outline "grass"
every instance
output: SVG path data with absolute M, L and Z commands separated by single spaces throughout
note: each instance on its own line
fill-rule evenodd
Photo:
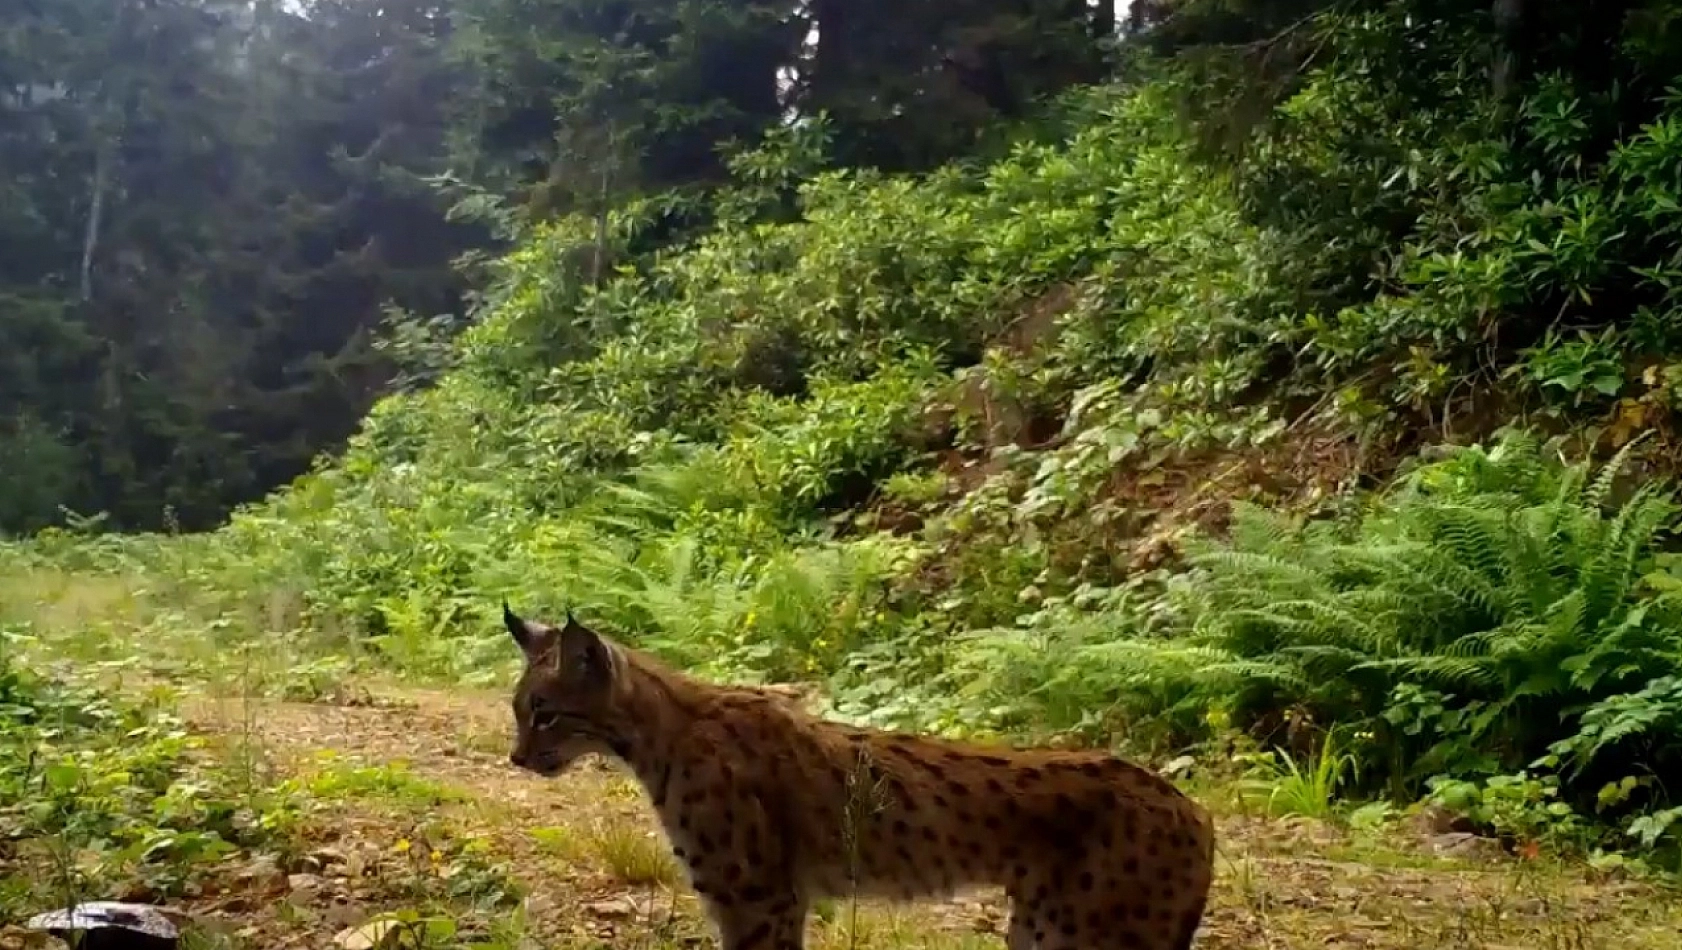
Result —
M 178 664 L 177 731 L 192 745 L 188 778 L 209 788 L 208 800 L 252 803 L 275 827 L 265 841 L 216 860 L 164 866 L 182 880 L 169 899 L 194 916 L 202 947 L 324 946 L 348 928 L 402 926 L 424 936 L 424 947 L 677 947 L 708 930 L 636 786 L 620 770 L 586 765 L 555 782 L 526 777 L 506 766 L 507 705 L 504 692 L 401 684 L 341 665 L 332 691 L 288 692 L 275 686 L 292 681 L 287 651 L 242 651 L 238 663 Z M 1286 950 L 1343 946 L 1388 950 L 1622 947 L 1643 950 L 1672 946 L 1682 919 L 1682 898 L 1664 886 L 1626 879 L 1551 856 L 1464 858 L 1435 854 L 1403 818 L 1351 822 L 1333 801 L 1342 765 L 1329 743 L 1306 762 L 1279 761 L 1268 775 L 1202 774 L 1189 787 L 1221 815 L 1219 880 L 1199 947 Z M 22 648 L 31 660 L 98 657 L 109 666 L 95 675 L 135 698 L 154 688 L 156 656 L 206 657 L 203 626 L 158 627 L 155 612 L 112 579 L 58 579 L 34 607 L 19 600 L 15 582 L 2 606 L 10 623 L 26 623 L 35 640 Z M 810 943 L 824 950 L 999 947 L 1006 914 L 1001 895 L 985 891 L 911 906 L 833 900 L 813 918 Z M 55 868 L 81 859 L 66 836 L 41 835 L 0 849 L 0 899 L 11 918 L 64 896 L 21 881 L 55 879 Z M 86 890 L 108 894 L 138 879 L 113 872 Z M 238 639 L 223 633 L 223 657 Z
M 1302 762 L 1285 750 L 1265 756 L 1259 763 L 1261 776 L 1243 780 L 1239 787 L 1246 796 L 1261 803 L 1266 813 L 1276 817 L 1298 816 L 1327 821 L 1337 817 L 1339 803 L 1338 794 L 1347 778 L 1356 768 L 1356 759 L 1336 749 L 1333 733 L 1327 732 L 1317 752 Z
M 628 824 L 611 823 L 587 833 L 586 847 L 614 879 L 629 887 L 657 886 L 669 888 L 678 886 L 682 880 L 682 872 L 664 839 L 653 830 Z

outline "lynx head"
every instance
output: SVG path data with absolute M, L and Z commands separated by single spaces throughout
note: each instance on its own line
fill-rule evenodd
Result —
M 510 760 L 516 766 L 544 776 L 556 776 L 583 754 L 591 752 L 623 756 L 623 743 L 618 739 L 612 710 L 618 659 L 607 641 L 569 615 L 561 627 L 526 621 L 515 615 L 505 602 L 502 609 L 505 626 L 523 651 L 526 661 L 512 701 L 517 733 Z

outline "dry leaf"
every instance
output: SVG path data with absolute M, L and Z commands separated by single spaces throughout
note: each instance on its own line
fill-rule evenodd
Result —
M 334 938 L 334 943 L 343 950 L 369 950 L 388 945 L 392 940 L 394 935 L 402 929 L 402 924 L 398 921 L 387 918 L 373 920 L 356 927 L 348 928 L 339 932 Z

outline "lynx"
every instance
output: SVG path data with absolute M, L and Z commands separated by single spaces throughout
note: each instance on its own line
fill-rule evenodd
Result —
M 628 765 L 651 799 L 677 858 L 684 866 L 726 950 L 800 950 L 813 899 L 859 896 L 910 900 L 976 886 L 1002 886 L 1011 903 L 1007 950 L 1189 950 L 1203 914 L 1213 875 L 1214 829 L 1207 811 L 1149 769 L 1099 753 L 978 747 L 929 738 L 855 728 L 813 717 L 784 696 L 703 683 L 598 634 L 571 616 L 559 627 L 522 620 L 503 604 L 504 622 L 527 660 L 512 701 L 516 727 L 512 765 L 542 776 L 558 776 L 584 753 L 609 754 Z

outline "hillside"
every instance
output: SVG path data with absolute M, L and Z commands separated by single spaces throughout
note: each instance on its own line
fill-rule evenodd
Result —
M 1479 41 L 1393 15 L 1325 16 L 1312 25 L 1320 53 L 1238 156 L 1209 151 L 1183 107 L 1209 95 L 1197 69 L 1158 61 L 1144 80 L 1065 94 L 1054 122 L 999 161 L 910 176 L 822 168 L 823 124 L 791 126 L 734 163 L 742 183 L 720 200 L 718 225 L 683 244 L 624 258 L 600 285 L 566 278 L 587 219 L 541 225 L 504 262 L 486 318 L 460 338 L 439 384 L 379 403 L 346 454 L 237 518 L 213 546 L 242 590 L 254 576 L 297 592 L 306 621 L 359 632 L 402 666 L 460 676 L 507 668 L 493 613 L 502 596 L 549 614 L 569 607 L 683 664 L 720 677 L 823 681 L 837 713 L 884 724 L 985 733 L 1068 733 L 1165 753 L 1225 740 L 1228 727 L 1300 757 L 1333 748 L 1359 766 L 1350 793 L 1479 795 L 1508 775 L 1605 823 L 1665 821 L 1681 625 L 1665 544 L 1677 510 L 1658 480 L 1633 493 L 1617 475 L 1660 471 L 1671 454 L 1670 267 L 1676 173 L 1670 100 L 1582 86 L 1549 72 L 1517 103 L 1460 80 Z M 651 209 L 634 203 L 611 218 L 611 246 L 632 241 Z M 1562 462 L 1546 431 L 1605 461 Z M 1392 84 L 1409 42 L 1427 51 L 1405 57 L 1420 89 Z M 1589 104 L 1610 95 L 1633 124 Z M 1485 447 L 1443 454 L 1432 446 L 1481 440 Z M 1614 806 L 1601 789 L 1629 778 Z
M 1675 552 L 1682 269 L 1682 120 L 1671 85 L 1682 55 L 1668 5 L 1632 3 L 1592 17 L 1556 4 L 1526 4 L 1517 27 L 1455 6 L 1353 3 L 1302 13 L 1267 3 L 1162 8 L 1101 82 L 1067 81 L 1043 107 L 953 158 L 949 127 L 929 128 L 923 163 L 888 161 L 893 127 L 809 114 L 732 153 L 705 189 L 646 188 L 521 222 L 461 334 L 409 338 L 396 379 L 344 448 L 212 533 L 119 536 L 52 528 L 3 549 L 16 583 L 0 601 L 26 667 L 66 649 L 95 672 L 170 681 L 194 696 L 268 696 L 307 725 L 300 753 L 342 749 L 353 729 L 394 730 L 379 704 L 503 686 L 517 661 L 496 618 L 504 597 L 529 615 L 580 617 L 716 680 L 811 684 L 824 713 L 879 725 L 984 737 L 1108 745 L 1172 770 L 1222 806 L 1238 863 L 1201 946 L 1574 946 L 1651 939 L 1673 925 L 1669 888 L 1682 856 L 1682 569 Z M 611 866 L 610 902 L 630 883 L 676 894 L 655 858 L 599 828 L 589 856 L 561 830 L 543 839 L 567 868 Z M 1492 905 L 1540 867 L 1520 911 L 1412 920 L 1412 908 L 1450 899 Z M 287 814 L 351 780 L 293 764 L 279 770 Z M 532 857 L 470 803 L 467 837 L 516 864 Z M 244 852 L 300 847 L 288 828 L 227 831 Z M 470 802 L 501 799 L 485 760 L 464 768 Z M 425 769 L 489 750 L 426 739 Z M 461 909 L 501 885 L 441 895 L 429 883 L 412 894 Z M 1449 843 L 1475 852 L 1465 879 L 1427 853 Z M 1354 870 L 1326 904 L 1326 861 Z M 357 775 L 402 799 L 407 777 Z M 58 695 L 20 672 L 17 695 Z M 394 754 L 371 740 L 360 768 Z M 951 936 L 952 917 L 911 927 Z

